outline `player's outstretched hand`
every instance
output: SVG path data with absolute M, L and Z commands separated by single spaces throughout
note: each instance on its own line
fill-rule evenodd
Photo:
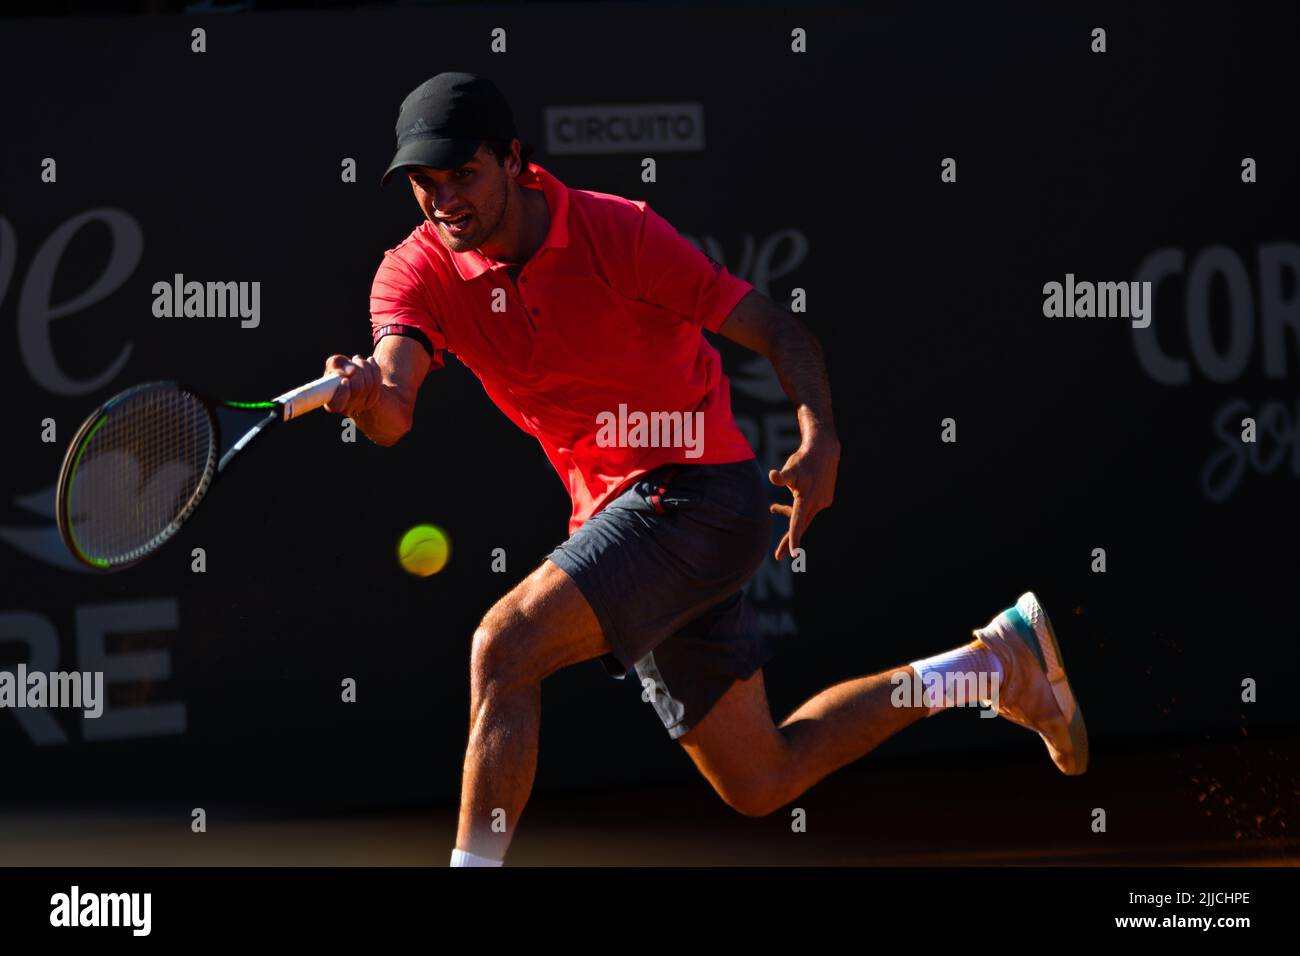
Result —
M 774 556 L 778 561 L 798 548 L 803 535 L 815 515 L 832 504 L 840 454 L 840 444 L 832 433 L 818 432 L 806 436 L 802 446 L 791 455 L 781 470 L 769 470 L 769 479 L 774 485 L 789 488 L 793 496 L 792 504 L 772 504 L 769 511 L 789 518 L 789 528 L 779 543 Z
M 355 355 L 350 359 L 342 355 L 330 355 L 325 364 L 325 372 L 339 374 L 343 380 L 332 398 L 324 407 L 328 411 L 354 418 L 374 407 L 379 401 L 382 384 L 382 370 L 374 358 Z

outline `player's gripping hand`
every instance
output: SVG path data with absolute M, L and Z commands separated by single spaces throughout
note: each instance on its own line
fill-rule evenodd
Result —
M 330 355 L 325 364 L 325 372 L 338 374 L 342 377 L 342 381 L 331 400 L 324 406 L 327 411 L 355 418 L 373 408 L 379 403 L 382 385 L 382 370 L 374 358 L 355 355 L 350 359 L 342 355 Z

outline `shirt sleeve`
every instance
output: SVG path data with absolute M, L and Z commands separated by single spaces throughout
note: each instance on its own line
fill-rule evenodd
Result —
M 638 295 L 645 301 L 661 306 L 710 331 L 717 331 L 740 300 L 753 288 L 751 284 L 731 274 L 724 266 L 695 247 L 661 216 L 646 205 L 638 230 L 634 258 Z
M 410 266 L 391 250 L 386 252 L 373 280 L 370 298 L 370 317 L 374 344 L 386 335 L 393 334 L 406 335 L 419 341 L 431 355 L 433 370 L 443 366 L 443 352 L 447 346 L 446 340 L 434 317 L 427 294 Z

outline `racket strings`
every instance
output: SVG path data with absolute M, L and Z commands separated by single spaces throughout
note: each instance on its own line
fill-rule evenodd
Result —
M 74 541 L 82 553 L 96 563 L 112 564 L 135 559 L 163 543 L 198 500 L 212 475 L 216 458 L 216 436 L 209 411 L 198 398 L 174 386 L 162 385 L 142 389 L 111 405 L 83 443 L 68 486 L 68 515 Z

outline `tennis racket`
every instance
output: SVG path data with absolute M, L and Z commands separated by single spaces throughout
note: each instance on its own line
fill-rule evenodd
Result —
M 175 382 L 147 382 L 119 393 L 100 406 L 80 427 L 64 456 L 56 491 L 56 517 L 60 535 L 72 555 L 84 566 L 104 571 L 117 571 L 141 561 L 162 547 L 194 512 L 215 479 L 253 439 L 278 422 L 290 421 L 329 402 L 342 378 L 330 373 L 266 402 L 215 402 Z M 223 446 L 221 420 L 225 418 L 229 433 L 241 436 L 227 447 Z

